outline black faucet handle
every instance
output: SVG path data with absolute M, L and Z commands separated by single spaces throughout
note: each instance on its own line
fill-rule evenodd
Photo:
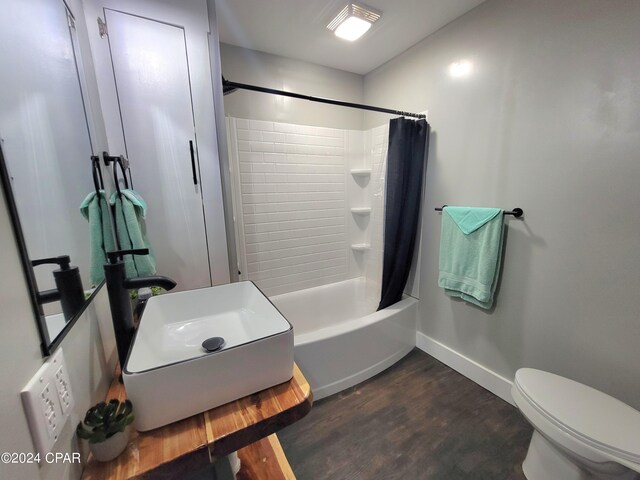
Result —
M 66 270 L 70 268 L 70 255 L 60 255 L 62 256 L 44 258 L 42 259 L 32 260 L 31 264 L 33 267 L 45 264 L 55 264 L 59 265 L 62 270 Z
M 108 258 L 110 263 L 114 264 L 125 255 L 131 254 L 132 255 L 147 255 L 150 253 L 148 248 L 141 249 L 118 250 L 107 253 Z

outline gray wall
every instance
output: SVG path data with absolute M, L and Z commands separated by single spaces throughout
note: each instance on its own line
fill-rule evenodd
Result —
M 24 277 L 22 272 L 4 197 L 0 197 L 0 261 L 3 273 L 0 277 L 0 299 L 2 306 L 0 345 L 0 381 L 3 386 L 0 390 L 0 422 L 5 433 L 0 437 L 0 447 L 1 451 L 32 452 L 33 448 L 25 416 L 23 415 L 19 392 L 39 367 L 42 361 L 39 345 L 39 339 L 30 304 Z M 3 464 L 0 467 L 0 476 L 4 478 L 32 478 L 38 470 L 35 466 L 21 467 Z
M 0 399 L 0 423 L 3 432 L 0 436 L 0 452 L 35 452 L 20 397 L 20 391 L 44 362 L 39 347 L 40 342 L 35 323 L 12 229 L 3 195 L 0 195 L 0 263 L 2 267 L 0 278 L 0 303 L 2 310 L 0 317 Z M 72 391 L 76 404 L 73 414 L 66 424 L 54 448 L 54 452 L 67 452 L 78 451 L 74 438 L 76 425 L 90 406 L 104 399 L 115 367 L 114 341 L 111 324 L 106 288 L 103 288 L 61 344 L 68 367 Z M 34 464 L 19 465 L 9 464 L 0 464 L 0 478 L 33 480 L 38 479 L 76 479 L 80 477 L 79 464 L 47 464 L 43 462 L 41 468 Z
M 363 77 L 357 74 L 221 43 L 220 48 L 221 54 L 222 72 L 227 80 L 315 96 L 331 98 L 351 102 L 361 103 L 363 96 Z M 364 111 L 328 105 L 268 94 L 248 91 L 238 91 L 224 97 L 225 114 L 231 117 L 347 129 L 363 129 Z
M 640 109 L 640 29 L 640 2 L 588 0 L 490 0 L 365 77 L 365 100 L 417 111 L 428 109 L 432 133 L 424 206 L 419 329 L 425 334 L 509 379 L 518 367 L 527 366 L 555 372 L 599 388 L 639 408 L 640 304 L 636 298 L 640 285 L 640 257 L 638 253 L 640 196 Z M 502 282 L 495 311 L 487 312 L 447 297 L 437 286 L 440 216 L 433 208 L 446 204 L 524 208 L 524 222 L 510 218 Z M 470 77 L 450 78 L 448 64 L 466 58 L 475 66 Z M 370 127 L 381 122 L 373 114 L 365 121 Z

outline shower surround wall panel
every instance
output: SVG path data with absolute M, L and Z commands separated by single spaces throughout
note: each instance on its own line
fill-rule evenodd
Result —
M 370 252 L 366 258 L 364 270 L 367 305 L 374 311 L 379 305 L 382 282 L 384 236 L 384 216 L 385 194 L 386 162 L 389 126 L 385 124 L 365 131 L 365 143 L 372 171 L 370 182 L 370 204 L 372 209 L 368 227 L 369 234 Z
M 269 296 L 345 280 L 361 272 L 350 272 L 348 222 L 346 180 L 348 168 L 347 156 L 349 140 L 348 130 L 229 118 L 229 142 L 236 183 L 235 199 L 241 276 L 254 282 Z

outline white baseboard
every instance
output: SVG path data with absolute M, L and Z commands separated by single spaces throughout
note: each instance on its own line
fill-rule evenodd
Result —
M 427 353 L 504 400 L 513 405 L 514 403 L 510 393 L 512 382 L 452 349 L 428 336 L 423 333 L 418 331 L 416 334 L 416 346 L 423 351 Z

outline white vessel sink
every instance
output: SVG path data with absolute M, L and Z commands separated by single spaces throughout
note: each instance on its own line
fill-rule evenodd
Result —
M 251 281 L 151 297 L 148 301 L 123 371 L 123 378 L 128 397 L 133 402 L 136 428 L 140 431 L 150 430 L 199 413 L 289 380 L 293 374 L 293 327 Z M 208 352 L 202 346 L 203 341 L 213 337 L 223 337 L 224 343 L 218 351 Z

